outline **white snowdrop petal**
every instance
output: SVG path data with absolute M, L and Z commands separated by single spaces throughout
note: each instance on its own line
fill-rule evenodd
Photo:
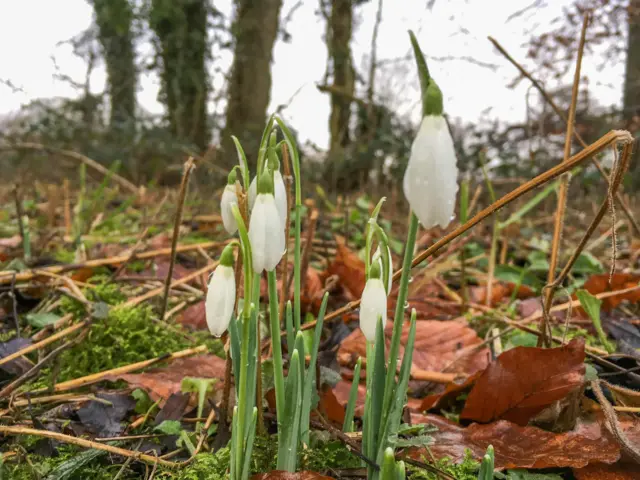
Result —
M 221 200 L 221 214 L 225 230 L 232 236 L 238 229 L 237 223 L 232 212 L 232 205 L 237 203 L 237 198 L 234 186 L 230 185 L 227 185 L 223 192 Z
M 250 185 L 248 193 L 248 206 L 250 211 L 252 210 L 255 203 L 256 198 L 257 194 L 257 177 L 254 177 L 251 182 Z
M 458 171 L 454 146 L 446 121 L 443 116 L 425 116 L 422 121 L 419 131 L 412 145 L 410 157 L 403 181 L 403 187 L 405 195 L 412 209 L 425 228 L 429 228 L 438 225 L 445 227 L 450 223 L 454 211 L 456 195 L 458 189 L 457 180 Z
M 383 328 L 386 326 L 387 318 L 387 297 L 384 285 L 380 279 L 374 278 L 370 278 L 366 284 L 361 298 L 360 309 L 360 327 L 366 339 L 371 342 L 375 341 L 376 329 L 378 318 L 382 316 Z
M 236 289 L 234 272 L 232 267 L 221 265 L 216 268 L 209 283 L 207 293 L 205 304 L 206 321 L 209 329 L 212 334 L 218 337 L 222 335 L 227 329 L 232 316 L 235 302 L 235 295 Z
M 253 266 L 254 272 L 259 273 L 265 270 L 269 271 L 273 270 L 280 260 L 284 252 L 285 246 L 284 232 L 274 197 L 272 194 L 258 194 L 250 220 L 249 234 L 252 250 Z
M 287 214 L 288 209 L 285 182 L 279 170 L 274 173 L 274 195 L 276 204 L 282 225 L 283 230 L 286 228 Z

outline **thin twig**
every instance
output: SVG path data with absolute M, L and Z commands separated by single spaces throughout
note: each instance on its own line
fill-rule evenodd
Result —
M 115 376 L 143 369 L 163 361 L 170 361 L 201 353 L 205 353 L 207 349 L 206 345 L 202 345 L 197 347 L 184 350 L 169 354 L 162 355 L 155 358 L 116 368 L 100 372 L 64 382 L 55 385 L 52 392 L 61 392 L 66 391 L 96 383 L 105 379 L 106 377 Z M 42 393 L 50 390 L 46 387 L 31 391 L 30 393 Z
M 507 60 L 518 69 L 521 74 L 530 81 L 558 116 L 565 122 L 568 120 L 566 115 L 559 107 L 538 81 L 520 64 L 511 56 L 497 40 L 490 36 L 487 38 Z M 627 204 L 620 192 L 616 193 L 616 199 L 630 222 L 637 235 L 640 235 L 640 226 L 635 219 L 634 215 Z M 591 161 L 596 167 L 603 178 L 609 183 L 609 177 L 595 157 L 591 157 Z M 583 148 L 587 148 L 587 144 L 578 131 L 574 130 L 574 135 Z
M 606 134 L 583 150 L 570 158 L 567 162 L 563 162 L 553 167 L 518 187 L 478 213 L 468 221 L 453 230 L 419 254 L 415 256 L 412 262 L 412 267 L 418 265 L 452 241 L 490 216 L 496 211 L 532 190 L 565 173 L 594 155 L 599 153 L 609 146 L 618 143 L 628 144 L 634 141 L 630 133 L 623 130 L 613 130 Z M 355 300 L 332 312 L 325 317 L 325 322 L 331 321 L 359 307 L 361 300 Z M 309 329 L 315 327 L 315 322 L 306 322 L 301 329 Z M 393 280 L 397 281 L 403 273 L 401 268 L 393 275 Z
M 42 151 L 56 154 L 79 161 L 84 164 L 103 175 L 111 178 L 122 187 L 136 195 L 140 194 L 143 190 L 124 178 L 106 168 L 102 165 L 94 160 L 86 156 L 79 153 L 31 142 L 26 142 L 22 143 L 17 143 L 10 145 L 0 146 L 0 151 L 21 150 L 25 150 Z
M 0 366 L 18 358 L 52 343 L 88 325 L 90 322 L 83 321 L 65 329 L 39 342 L 30 345 L 7 356 L 0 359 Z
M 171 248 L 170 261 L 165 284 L 164 295 L 160 312 L 160 319 L 164 321 L 168 303 L 168 299 L 176 257 L 176 251 L 184 206 L 189 178 L 191 173 L 195 166 L 193 158 L 191 157 L 185 162 L 184 171 L 180 187 L 174 224 Z
M 81 263 L 66 265 L 56 265 L 17 273 L 13 270 L 0 271 L 0 284 L 10 284 L 14 274 L 16 277 L 16 281 L 27 281 L 37 277 L 43 273 L 41 272 L 60 273 L 85 268 L 93 268 L 114 265 L 125 262 L 129 259 L 129 255 L 120 255 L 101 259 L 91 260 Z M 200 248 L 206 249 L 222 247 L 226 245 L 228 241 L 213 241 L 196 244 L 188 245 L 180 245 L 175 249 L 176 253 L 183 253 L 197 250 Z M 170 255 L 172 251 L 171 247 L 168 247 L 140 253 L 136 256 L 139 260 L 144 260 L 161 256 Z
M 157 457 L 93 441 L 60 433 L 47 430 L 42 430 L 20 426 L 6 426 L 0 425 L 0 433 L 14 435 L 30 435 L 53 439 L 62 442 L 77 445 L 81 447 L 95 449 L 105 451 L 117 455 L 122 456 L 147 463 L 152 465 L 156 463 L 171 468 L 179 467 L 181 463 L 172 462 L 160 459 Z
M 565 174 L 560 180 L 557 197 L 557 206 L 554 221 L 554 229 L 549 261 L 549 267 L 547 281 L 548 285 L 553 285 L 557 266 L 565 214 L 569 181 L 569 174 Z M 587 28 L 590 18 L 589 11 L 584 17 L 578 50 L 569 113 L 567 120 L 567 128 L 565 140 L 563 162 L 567 162 L 571 155 L 571 150 L 580 80 L 580 75 Z M 541 321 L 541 330 L 542 334 L 538 339 L 538 346 L 551 346 L 547 338 L 549 326 L 549 319 L 546 314 Z M 555 287 L 551 287 L 546 290 L 544 300 L 544 310 L 548 311 L 551 306 L 555 291 Z

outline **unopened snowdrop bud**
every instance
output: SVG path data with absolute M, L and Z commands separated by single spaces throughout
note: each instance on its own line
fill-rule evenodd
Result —
M 387 294 L 389 294 L 391 290 L 392 286 L 393 266 L 391 251 L 388 245 L 385 249 L 389 267 L 388 278 L 386 283 L 387 285 Z M 382 256 L 380 246 L 378 246 L 374 254 L 373 259 L 379 264 L 380 271 L 384 273 L 384 269 Z M 385 277 L 382 274 L 381 277 Z
M 445 227 L 449 224 L 453 217 L 456 195 L 458 189 L 457 180 L 458 170 L 456 164 L 456 156 L 453 141 L 446 121 L 442 114 L 442 107 L 441 93 L 434 81 L 430 78 L 427 97 L 431 106 L 439 104 L 440 108 L 434 107 L 432 112 L 423 118 L 419 131 L 412 145 L 409 161 L 405 173 L 403 185 L 404 192 L 411 208 L 426 229 L 438 225 Z
M 236 220 L 232 212 L 232 205 L 238 203 L 237 199 L 235 183 L 236 181 L 236 174 L 235 169 L 232 169 L 228 176 L 228 182 L 223 192 L 221 200 L 221 214 L 225 230 L 231 235 L 232 235 L 236 232 L 238 228 Z
M 251 213 L 249 228 L 249 239 L 251 244 L 253 265 L 254 272 L 260 273 L 264 270 L 273 271 L 285 252 L 285 238 L 283 224 L 280 217 L 274 196 L 274 187 L 270 173 L 266 171 L 261 175 L 258 187 L 258 192 L 253 209 Z
M 233 313 L 235 303 L 236 287 L 233 263 L 234 265 L 233 245 L 228 245 L 223 251 L 218 265 L 211 277 L 208 287 L 205 306 L 207 324 L 211 333 L 216 337 L 220 337 L 227 329 Z
M 280 171 L 276 169 L 272 169 L 273 173 L 274 199 L 275 198 L 277 208 L 283 225 L 283 230 L 286 226 L 288 207 L 285 182 Z M 249 192 L 249 209 L 252 210 L 257 196 L 257 181 L 255 176 L 250 185 Z
M 360 309 L 360 327 L 367 341 L 374 342 L 375 340 L 377 324 L 380 318 L 382 319 L 382 326 L 385 327 L 387 319 L 387 295 L 384 284 L 381 279 L 381 270 L 378 261 L 372 263 L 370 270 L 369 277 L 367 281 L 361 298 Z

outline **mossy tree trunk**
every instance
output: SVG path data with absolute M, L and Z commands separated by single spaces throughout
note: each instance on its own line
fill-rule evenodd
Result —
M 207 113 L 208 77 L 206 69 L 206 61 L 208 49 L 207 19 L 208 11 L 206 0 L 151 0 L 150 25 L 156 36 L 156 46 L 161 63 L 161 72 L 162 96 L 167 108 L 171 132 L 178 141 L 194 145 L 202 152 L 208 147 L 209 133 L 207 126 Z
M 137 75 L 132 27 L 134 16 L 132 5 L 126 0 L 92 0 L 98 32 L 98 38 L 106 66 L 107 74 L 107 86 L 110 103 L 110 112 L 108 142 L 114 149 L 108 160 L 121 159 L 129 169 L 134 168 L 131 163 L 130 153 L 133 145 L 136 122 L 136 95 Z M 85 94 L 89 102 L 89 91 Z M 90 109 L 95 111 L 95 105 Z
M 629 0 L 628 11 L 628 24 L 627 55 L 625 75 L 623 103 L 625 121 L 626 125 L 637 138 L 640 133 L 640 0 Z M 631 167 L 632 181 L 633 185 L 636 190 L 640 189 L 640 156 L 637 144 L 633 156 L 634 156 Z
M 233 28 L 234 42 L 234 58 L 229 82 L 228 101 L 225 127 L 222 133 L 221 141 L 223 153 L 220 157 L 220 166 L 228 170 L 238 163 L 234 145 L 230 137 L 234 135 L 238 137 L 248 157 L 256 158 L 270 100 L 271 82 L 271 64 L 274 46 L 278 30 L 280 9 L 282 4 L 282 0 L 235 0 L 236 12 Z

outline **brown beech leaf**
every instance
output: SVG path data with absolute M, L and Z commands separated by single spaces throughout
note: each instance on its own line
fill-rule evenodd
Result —
M 497 282 L 493 284 L 490 303 L 491 306 L 496 306 L 504 300 L 510 298 L 516 288 L 515 284 L 511 282 Z M 470 289 L 470 295 L 474 303 L 483 304 L 487 301 L 487 286 L 477 286 Z M 516 298 L 521 299 L 526 299 L 534 296 L 535 292 L 531 288 L 526 285 L 519 285 L 516 295 Z
M 476 373 L 466 378 L 463 382 L 459 383 L 452 382 L 448 384 L 443 393 L 429 395 L 422 400 L 420 407 L 420 411 L 426 411 L 433 408 L 446 408 L 450 403 L 454 402 L 457 397 L 464 392 L 469 391 L 478 379 L 482 372 L 476 372 Z
M 216 387 L 216 391 L 222 391 L 221 384 L 224 378 L 225 370 L 225 360 L 215 355 L 200 355 L 191 357 L 177 359 L 171 362 L 168 366 L 152 369 L 144 373 L 115 375 L 107 379 L 114 380 L 121 379 L 133 386 L 147 391 L 152 400 L 156 401 L 161 400 L 161 406 L 173 394 L 181 391 L 181 384 L 184 377 L 217 378 L 219 382 Z
M 342 379 L 333 388 L 333 393 L 338 402 L 342 405 L 346 405 L 348 403 L 352 382 Z M 364 410 L 364 406 L 366 394 L 366 387 L 362 382 L 358 386 L 358 392 L 356 400 L 355 416 L 362 416 Z M 344 411 L 342 414 L 344 419 Z
M 366 282 L 364 262 L 352 251 L 344 244 L 344 240 L 337 238 L 337 252 L 334 260 L 329 266 L 325 275 L 336 275 L 339 279 L 341 284 L 352 298 L 360 298 Z
M 319 408 L 322 413 L 331 421 L 341 425 L 343 424 L 345 415 L 345 408 L 346 402 L 344 403 L 340 402 L 335 393 L 329 386 L 324 386 L 320 395 Z M 349 383 L 349 389 L 352 382 L 342 382 Z
M 468 326 L 464 319 L 445 321 L 426 320 L 416 322 L 416 336 L 413 360 L 413 367 L 425 371 L 440 372 L 448 366 L 447 372 L 468 375 L 484 369 L 488 364 L 487 348 L 483 348 L 476 352 L 472 351 L 474 347 L 483 342 L 475 331 Z M 366 355 L 366 341 L 360 329 L 355 329 L 340 345 L 337 356 L 339 362 L 343 365 L 353 366 L 360 355 L 364 359 Z M 401 338 L 401 356 L 408 337 L 409 327 L 407 323 L 403 328 Z M 385 334 L 388 346 L 392 335 L 393 324 L 390 320 L 386 325 Z
M 207 328 L 206 320 L 205 301 L 203 300 L 199 302 L 189 306 L 180 313 L 176 318 L 176 322 L 197 330 Z
M 268 473 L 256 474 L 251 477 L 251 480 L 332 480 L 332 477 L 328 477 L 315 472 L 305 471 L 292 473 L 284 471 L 280 471 L 276 470 Z
M 589 465 L 583 468 L 579 468 L 573 469 L 573 473 L 576 479 L 577 480 L 636 480 L 640 478 L 640 465 L 629 463 L 618 462 L 618 463 L 612 465 L 600 464 L 598 463 Z
M 585 368 L 584 338 L 576 338 L 566 345 L 561 347 L 548 349 L 528 347 L 517 347 L 501 354 L 478 378 L 467 399 L 461 418 L 483 423 L 487 423 L 497 419 L 505 419 L 520 425 L 526 425 L 530 419 L 554 402 L 563 398 L 572 391 L 583 384 Z
M 537 469 L 563 467 L 581 468 L 591 463 L 615 463 L 620 457 L 620 447 L 617 441 L 604 425 L 602 415 L 578 420 L 576 427 L 572 431 L 557 434 L 532 426 L 519 426 L 511 422 L 501 420 L 488 424 L 473 424 L 466 428 L 435 415 L 412 414 L 411 419 L 413 424 L 423 423 L 435 425 L 439 430 L 429 435 L 434 437 L 434 443 L 429 449 L 436 459 L 450 457 L 455 463 L 464 460 L 465 449 L 470 449 L 474 458 L 481 459 L 489 445 L 493 445 L 495 452 L 495 466 L 500 469 L 529 468 Z M 409 453 L 414 458 L 429 457 L 425 450 L 415 449 Z
M 611 282 L 609 285 L 609 274 L 604 274 L 592 275 L 585 283 L 583 288 L 593 295 L 596 295 L 601 293 L 621 290 L 632 287 L 637 286 L 640 281 L 640 276 L 628 273 L 615 273 L 611 278 Z M 602 310 L 609 311 L 618 306 L 622 301 L 626 300 L 630 302 L 640 302 L 640 289 L 622 294 L 605 298 L 602 299 Z M 574 300 L 577 297 L 573 295 Z

